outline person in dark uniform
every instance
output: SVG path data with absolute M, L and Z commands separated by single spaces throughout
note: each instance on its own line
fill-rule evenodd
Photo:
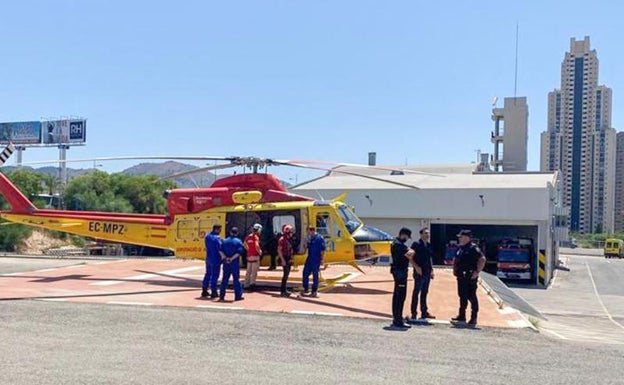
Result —
M 409 248 L 406 243 L 411 237 L 411 230 L 407 228 L 401 228 L 398 237 L 395 238 L 391 246 L 391 254 L 392 258 L 391 271 L 394 281 L 394 288 L 392 302 L 393 326 L 400 328 L 410 328 L 411 326 L 403 321 L 403 309 L 407 291 L 408 269 L 410 262 L 414 256 L 414 251 Z
M 471 316 L 468 322 L 471 325 L 476 325 L 479 308 L 477 293 L 477 289 L 479 274 L 483 269 L 485 265 L 486 259 L 479 247 L 471 241 L 472 233 L 470 230 L 461 230 L 458 235 L 460 245 L 454 260 L 453 271 L 457 279 L 458 293 L 460 301 L 459 314 L 451 320 L 455 322 L 465 322 L 468 302 L 471 304 Z
M 411 249 L 415 251 L 415 256 L 413 262 L 414 269 L 413 273 L 414 281 L 414 286 L 411 303 L 411 321 L 417 321 L 417 308 L 420 298 L 421 319 L 436 319 L 433 315 L 428 312 L 427 298 L 430 284 L 430 282 L 434 277 L 433 263 L 432 261 L 433 253 L 430 241 L 430 232 L 428 228 L 424 228 L 420 230 L 420 239 L 411 245 Z

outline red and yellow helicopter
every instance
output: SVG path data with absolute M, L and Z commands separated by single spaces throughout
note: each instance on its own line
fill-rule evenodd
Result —
M 168 202 L 168 211 L 166 215 L 118 213 L 38 209 L 10 181 L 6 176 L 0 173 L 0 191 L 12 209 L 0 212 L 0 218 L 11 222 L 84 236 L 98 240 L 168 249 L 180 258 L 205 258 L 204 238 L 215 224 L 222 224 L 222 237 L 233 227 L 246 230 L 256 223 L 260 223 L 264 230 L 263 243 L 269 242 L 286 224 L 291 225 L 298 245 L 294 262 L 299 265 L 305 262 L 306 229 L 312 225 L 326 238 L 327 246 L 324 263 L 346 263 L 356 266 L 356 261 L 388 255 L 392 238 L 389 234 L 372 227 L 366 226 L 344 202 L 345 194 L 330 201 L 318 200 L 289 192 L 275 176 L 258 171 L 269 166 L 289 166 L 354 175 L 412 188 L 416 187 L 372 176 L 314 166 L 331 163 L 264 159 L 252 157 L 218 157 L 210 156 L 188 157 L 119 157 L 70 160 L 74 162 L 140 159 L 161 160 L 172 159 L 222 162 L 210 166 L 172 175 L 171 178 L 199 172 L 242 166 L 252 171 L 219 179 L 207 188 L 175 189 L 166 191 L 165 196 Z M 12 154 L 12 145 L 8 145 L 3 154 Z M 269 258 L 263 258 L 260 265 L 269 265 Z M 7 156 L 1 156 L 0 165 L 6 161 Z

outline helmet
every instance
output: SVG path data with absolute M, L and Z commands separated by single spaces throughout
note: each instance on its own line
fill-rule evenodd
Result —
M 262 225 L 261 225 L 258 223 L 257 223 L 253 225 L 253 230 L 256 232 L 260 232 L 262 229 Z

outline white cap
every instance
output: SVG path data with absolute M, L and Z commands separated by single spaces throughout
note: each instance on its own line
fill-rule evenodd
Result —
M 253 230 L 257 232 L 261 231 L 263 226 L 258 223 L 257 223 L 253 225 Z

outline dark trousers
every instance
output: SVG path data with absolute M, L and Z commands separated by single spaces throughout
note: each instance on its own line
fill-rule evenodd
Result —
M 477 294 L 478 279 L 471 279 L 471 272 L 460 272 L 460 276 L 457 278 L 458 290 L 458 295 L 460 300 L 460 304 L 459 315 L 465 318 L 466 311 L 469 301 L 471 306 L 471 316 L 476 317 L 479 310 L 479 306 Z
M 309 282 L 309 278 L 311 274 L 313 278 L 312 288 L 312 292 L 317 292 L 319 285 L 319 277 L 320 265 L 316 264 L 312 264 L 306 263 L 303 270 L 303 280 L 302 280 L 304 292 L 308 292 Z
M 270 257 L 270 269 L 276 269 L 278 256 L 275 254 L 271 254 Z
M 423 318 L 428 314 L 427 297 L 430 285 L 431 277 L 427 275 L 420 275 L 414 274 L 414 286 L 412 294 L 411 305 L 411 312 L 412 316 L 417 316 L 417 306 L 420 298 L 420 304 L 421 314 Z
M 394 267 L 390 269 L 394 279 L 394 289 L 392 301 L 392 305 L 393 323 L 403 323 L 403 312 L 407 291 L 407 286 L 408 272 L 407 268 L 403 269 L 398 269 Z
M 223 263 L 223 276 L 220 287 L 220 291 L 219 295 L 222 299 L 225 296 L 227 285 L 229 281 L 230 277 L 232 277 L 234 290 L 235 294 L 235 299 L 241 298 L 243 294 L 243 290 L 240 281 L 240 266 L 239 262 L 234 262 L 230 263 Z
M 291 263 L 290 259 L 286 259 L 286 263 L 283 267 L 283 274 L 281 284 L 281 293 L 286 293 L 287 291 L 287 283 L 291 269 Z
M 221 262 L 216 263 L 212 263 L 206 260 L 206 272 L 203 279 L 202 286 L 202 290 L 207 290 L 209 286 L 213 295 L 217 293 L 217 288 L 218 280 L 221 268 Z

